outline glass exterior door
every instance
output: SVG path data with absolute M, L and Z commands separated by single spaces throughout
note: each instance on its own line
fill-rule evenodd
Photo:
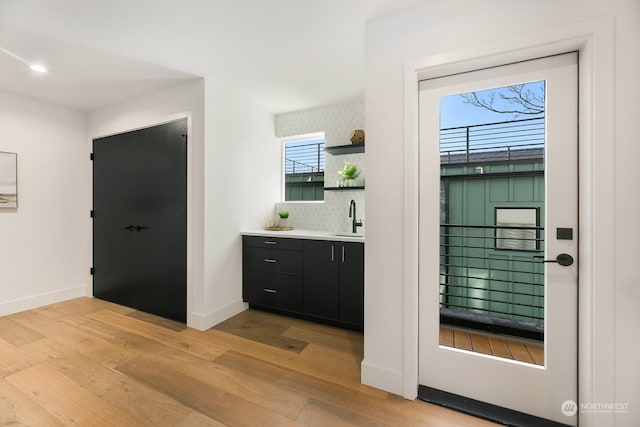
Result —
M 568 54 L 421 82 L 419 95 L 420 117 L 419 293 L 420 297 L 419 378 L 422 386 L 568 425 L 577 425 L 577 416 L 562 410 L 566 401 L 577 401 L 577 198 L 577 55 Z

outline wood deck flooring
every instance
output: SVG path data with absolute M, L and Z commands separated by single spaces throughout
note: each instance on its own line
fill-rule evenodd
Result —
M 81 298 L 0 318 L 0 425 L 65 426 L 340 426 L 489 426 L 493 423 L 419 401 L 412 401 L 360 384 L 360 365 L 363 355 L 363 334 L 271 314 L 249 310 L 206 332 L 200 332 L 176 323 L 93 298 Z
M 544 346 L 536 341 L 521 339 L 511 338 L 503 336 L 474 332 L 473 330 L 444 327 L 440 327 L 440 345 L 491 355 L 499 357 L 544 366 Z

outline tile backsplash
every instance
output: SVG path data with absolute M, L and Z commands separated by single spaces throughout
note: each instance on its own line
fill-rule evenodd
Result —
M 346 161 L 358 167 L 360 174 L 356 181 L 356 185 L 364 185 L 366 172 L 365 171 L 365 167 L 364 154 L 360 153 L 356 154 L 336 155 L 326 154 L 325 159 L 325 187 L 333 187 L 338 185 L 338 181 L 341 181 L 341 177 L 336 171 L 343 169 L 345 160 Z M 325 197 L 327 196 L 327 192 L 325 192 Z
M 280 114 L 275 116 L 275 130 L 277 138 L 320 132 L 324 132 L 327 146 L 350 144 L 349 138 L 355 129 L 364 129 L 364 99 L 358 99 L 351 102 Z
M 341 191 L 325 191 L 325 202 L 284 202 L 276 203 L 274 211 L 274 221 L 277 216 L 277 211 L 286 210 L 290 212 L 289 224 L 297 229 L 320 230 L 335 232 L 351 232 L 352 228 L 352 218 L 349 218 L 349 207 L 351 199 L 356 202 L 357 212 L 357 219 L 363 221 L 363 226 L 358 228 L 358 233 L 363 233 L 366 227 L 365 214 L 364 191 L 360 190 L 345 190 Z
M 364 129 L 364 101 L 361 99 L 346 103 L 281 114 L 275 117 L 276 136 L 281 137 L 319 132 L 325 132 L 326 147 L 350 144 L 351 133 L 357 129 Z M 365 191 L 361 190 L 342 190 L 336 191 L 324 190 L 324 202 L 279 202 L 274 205 L 274 223 L 277 219 L 277 211 L 286 210 L 290 213 L 289 224 L 298 229 L 319 230 L 335 232 L 352 232 L 352 218 L 349 218 L 349 208 L 351 199 L 356 202 L 358 220 L 362 220 L 363 226 L 358 228 L 358 232 L 363 233 L 366 227 L 365 212 Z M 357 183 L 362 186 L 366 180 L 364 153 L 341 155 L 334 155 L 327 153 L 325 159 L 325 187 L 335 187 L 340 179 L 337 171 L 342 169 L 345 161 L 355 164 L 361 171 Z

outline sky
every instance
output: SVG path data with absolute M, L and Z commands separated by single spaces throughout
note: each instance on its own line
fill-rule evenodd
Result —
M 496 113 L 483 108 L 466 103 L 464 99 L 459 95 L 452 95 L 441 98 L 441 123 L 440 128 L 446 128 L 507 121 L 532 117 L 528 115 L 522 115 L 514 118 L 514 114 Z M 525 87 L 535 93 L 541 93 L 544 89 L 544 81 L 539 81 L 526 84 Z M 496 92 L 496 100 L 500 93 L 507 93 L 504 88 L 494 89 L 476 92 L 479 97 L 485 97 L 491 92 Z M 504 102 L 496 102 L 496 106 L 508 108 L 513 108 Z

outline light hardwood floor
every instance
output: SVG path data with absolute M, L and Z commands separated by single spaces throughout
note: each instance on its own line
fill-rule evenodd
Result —
M 360 384 L 359 366 L 363 355 L 363 334 L 257 311 L 249 310 L 206 332 L 189 329 L 180 324 L 96 299 L 81 298 L 0 318 L 0 425 L 62 426 L 286 426 L 290 425 L 325 426 L 369 425 L 374 426 L 489 426 L 494 424 L 420 401 L 410 401 Z

